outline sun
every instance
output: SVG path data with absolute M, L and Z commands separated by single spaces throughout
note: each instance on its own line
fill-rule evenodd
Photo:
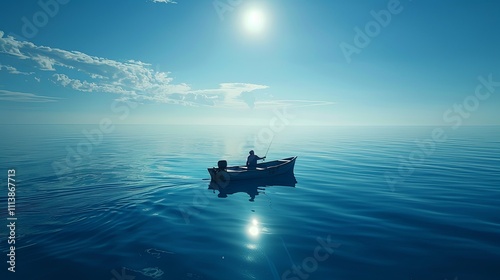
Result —
M 260 9 L 256 8 L 252 8 L 245 12 L 243 20 L 244 26 L 247 31 L 253 34 L 258 34 L 263 32 L 265 28 L 266 24 L 266 18 L 265 13 Z

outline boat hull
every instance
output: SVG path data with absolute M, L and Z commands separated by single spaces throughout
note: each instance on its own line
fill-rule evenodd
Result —
M 268 178 L 288 173 L 293 171 L 295 163 L 297 156 L 278 160 L 266 162 L 257 164 L 255 169 L 250 170 L 245 166 L 233 166 L 229 167 L 224 171 L 220 171 L 215 167 L 207 169 L 210 175 L 212 180 L 217 181 L 225 182 L 246 180 Z

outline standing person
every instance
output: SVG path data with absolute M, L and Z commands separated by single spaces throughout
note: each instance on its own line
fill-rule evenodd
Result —
M 251 169 L 255 169 L 257 164 L 257 160 L 265 159 L 267 157 L 260 157 L 256 155 L 255 155 L 253 150 L 252 149 L 249 153 L 249 155 L 247 158 L 246 166 L 247 166 L 249 170 Z

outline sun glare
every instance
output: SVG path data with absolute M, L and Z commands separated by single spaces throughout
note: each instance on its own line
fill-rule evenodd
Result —
M 266 24 L 266 20 L 264 12 L 261 10 L 256 8 L 252 8 L 247 11 L 244 16 L 244 23 L 245 29 L 251 33 L 260 33 L 263 31 Z
M 248 233 L 253 237 L 257 237 L 260 233 L 260 230 L 258 224 L 258 220 L 254 219 L 252 219 L 251 225 L 248 229 Z

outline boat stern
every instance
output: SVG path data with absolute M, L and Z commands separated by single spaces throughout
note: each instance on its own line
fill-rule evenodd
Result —
M 211 180 L 215 180 L 216 176 L 216 168 L 214 167 L 210 167 L 212 168 L 207 168 L 207 170 L 210 175 Z

